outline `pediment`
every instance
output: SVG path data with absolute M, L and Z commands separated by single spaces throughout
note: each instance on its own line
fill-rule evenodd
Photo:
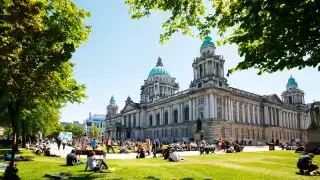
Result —
M 270 95 L 268 95 L 267 98 L 267 100 L 271 102 L 278 103 L 282 104 L 283 103 L 279 97 L 278 95 L 274 94 Z
M 130 110 L 138 109 L 134 104 L 130 103 L 126 103 L 126 104 L 122 111 L 123 112 L 132 111 Z

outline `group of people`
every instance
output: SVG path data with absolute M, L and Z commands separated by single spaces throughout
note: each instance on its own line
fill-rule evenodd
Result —
M 109 168 L 104 158 L 97 156 L 96 155 L 94 150 L 93 150 L 89 153 L 84 171 L 87 171 L 89 167 L 90 171 L 98 172 L 96 171 L 102 171 L 103 169 L 108 170 Z M 71 153 L 68 154 L 66 158 L 66 165 L 69 166 L 73 166 L 77 165 L 84 164 L 84 163 L 77 159 L 76 152 L 76 150 L 74 149 L 72 149 Z

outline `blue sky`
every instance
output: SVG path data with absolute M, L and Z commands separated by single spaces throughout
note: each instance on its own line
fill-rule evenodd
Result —
M 86 119 L 91 111 L 94 114 L 105 114 L 111 96 L 114 95 L 121 110 L 124 106 L 126 98 L 130 95 L 134 101 L 139 102 L 140 98 L 140 88 L 144 81 L 147 77 L 150 70 L 154 67 L 159 56 L 162 58 L 164 66 L 175 77 L 180 85 L 180 90 L 186 90 L 189 86 L 190 82 L 193 78 L 192 62 L 194 58 L 199 56 L 199 49 L 202 43 L 199 39 L 177 34 L 169 41 L 163 45 L 159 44 L 159 35 L 162 31 L 161 24 L 169 16 L 160 12 L 152 15 L 150 18 L 136 21 L 130 19 L 128 12 L 128 8 L 122 0 L 96 0 L 92 1 L 86 0 L 75 0 L 79 8 L 83 8 L 92 13 L 91 18 L 86 22 L 92 26 L 92 32 L 88 42 L 82 45 L 73 56 L 72 61 L 76 63 L 75 72 L 75 77 L 79 83 L 84 83 L 87 87 L 87 91 L 88 99 L 83 100 L 83 104 L 71 104 L 62 110 L 61 117 L 61 121 L 71 122 L 74 121 L 82 121 Z M 261 75 L 261 76 L 256 75 L 258 71 L 253 69 L 234 73 L 227 79 L 230 86 L 251 92 L 263 95 L 276 93 L 279 95 L 285 90 L 285 86 L 290 75 L 294 77 L 298 83 L 300 88 L 305 91 L 305 101 L 310 102 L 320 99 L 318 78 L 320 77 L 316 69 L 309 68 L 300 71 L 294 70 Z M 217 47 L 216 53 L 224 56 L 225 60 L 225 71 L 233 67 L 243 59 L 237 53 L 237 46 L 227 46 Z M 218 37 L 213 31 L 210 35 L 215 41 Z

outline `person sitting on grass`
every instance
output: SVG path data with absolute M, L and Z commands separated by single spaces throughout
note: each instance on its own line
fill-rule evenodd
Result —
M 168 160 L 170 155 L 171 149 L 172 149 L 171 146 L 168 146 L 167 149 L 164 150 L 163 154 L 164 160 Z
M 312 164 L 312 158 L 315 156 L 311 153 L 307 154 L 309 155 L 303 156 L 298 160 L 297 167 L 298 167 L 300 171 L 299 173 L 303 175 L 312 175 L 316 169 L 317 170 L 319 168 L 318 165 Z M 307 170 L 306 171 L 306 172 L 303 171 Z
M 171 162 L 178 162 L 182 160 L 184 160 L 184 159 L 180 157 L 180 155 L 176 152 L 174 148 L 173 148 L 170 154 L 168 159 L 170 163 Z
M 51 154 L 50 149 L 51 148 L 46 148 L 44 152 L 45 157 L 46 156 L 53 157 L 60 157 L 60 156 L 53 154 Z
M 72 149 L 71 153 L 68 154 L 66 158 L 66 165 L 68 166 L 70 166 L 82 164 L 84 163 L 80 161 L 77 159 L 76 153 L 75 155 L 76 151 L 75 149 Z
M 122 144 L 119 148 L 120 152 L 120 153 L 124 153 L 127 154 L 128 152 L 126 146 Z
M 145 152 L 141 145 L 139 146 L 138 147 L 137 154 L 136 158 L 138 159 L 141 158 L 145 158 Z
M 88 155 L 88 161 L 87 159 L 85 170 L 83 171 L 87 171 L 88 166 L 90 169 L 90 171 L 95 171 L 93 172 L 102 171 L 100 170 L 104 167 L 107 171 L 108 169 L 108 167 L 106 163 L 103 158 L 96 157 L 96 155 L 94 151 L 90 151 L 92 152 Z M 99 161 L 97 164 L 96 160 L 100 160 Z

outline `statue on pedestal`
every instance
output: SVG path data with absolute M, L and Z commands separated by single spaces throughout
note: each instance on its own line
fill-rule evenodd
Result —
M 202 130 L 202 121 L 200 117 L 198 117 L 197 124 L 197 132 L 203 131 Z
M 314 102 L 313 104 L 312 102 L 310 109 L 309 108 L 310 113 L 311 123 L 309 127 L 309 129 L 318 130 L 320 129 L 320 102 Z
M 314 153 L 316 148 L 320 147 L 320 102 L 315 102 L 311 104 L 311 106 L 308 111 L 309 111 L 310 115 L 311 122 L 309 127 L 307 130 L 307 137 L 306 152 L 310 152 Z

